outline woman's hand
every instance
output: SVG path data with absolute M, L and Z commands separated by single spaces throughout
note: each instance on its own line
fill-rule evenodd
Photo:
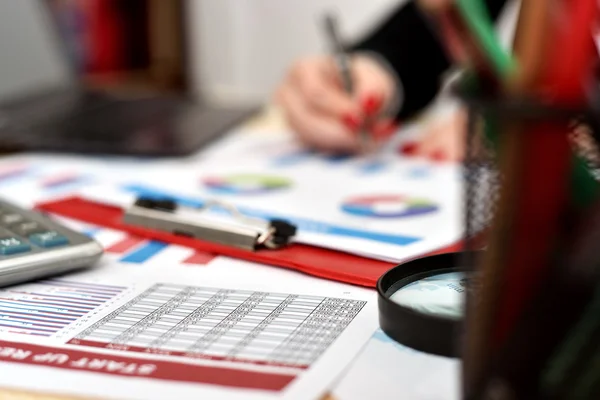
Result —
M 303 59 L 294 64 L 283 83 L 279 87 L 276 100 L 282 108 L 288 123 L 304 144 L 315 149 L 331 152 L 356 152 L 360 150 L 360 142 L 358 134 L 366 118 L 373 118 L 377 121 L 368 133 L 372 137 L 384 139 L 396 130 L 396 125 L 381 112 L 390 106 L 396 95 L 395 78 L 377 61 L 367 56 L 355 55 L 352 60 L 352 67 L 355 90 L 354 97 L 344 93 L 341 79 L 330 56 L 317 56 Z M 424 134 L 416 141 L 404 144 L 400 151 L 407 156 L 414 156 L 427 158 L 437 161 L 461 161 L 464 156 L 465 146 L 464 142 L 467 118 L 465 110 L 459 109 L 448 113 L 435 116 L 424 125 Z
M 435 116 L 423 126 L 424 132 L 418 141 L 405 143 L 401 148 L 401 153 L 407 156 L 421 157 L 441 162 L 461 162 L 465 156 L 467 119 L 467 114 L 464 109 L 458 108 L 450 112 Z
M 323 151 L 340 152 L 356 152 L 360 150 L 360 142 L 358 134 L 366 118 L 375 120 L 369 135 L 381 138 L 392 133 L 395 129 L 393 121 L 384 118 L 382 112 L 388 108 L 396 95 L 396 84 L 392 75 L 376 60 L 364 55 L 353 55 L 350 62 L 355 93 L 351 95 L 344 92 L 342 82 L 333 60 L 330 56 L 315 56 L 302 59 L 293 65 L 277 92 L 276 101 L 282 108 L 288 123 L 306 145 Z

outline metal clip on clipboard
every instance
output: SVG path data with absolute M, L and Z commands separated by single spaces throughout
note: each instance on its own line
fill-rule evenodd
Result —
M 202 207 L 189 209 L 199 216 L 205 211 L 213 207 L 218 207 L 228 211 L 237 224 L 227 224 L 221 221 L 203 220 L 196 218 L 191 219 L 183 215 L 178 215 L 177 211 L 185 208 L 170 200 L 158 200 L 143 198 L 139 198 L 132 207 L 124 211 L 123 221 L 128 224 L 194 238 L 252 251 L 263 248 L 270 249 L 277 249 L 287 246 L 297 230 L 295 226 L 283 220 L 273 220 L 267 221 L 260 219 L 250 218 L 241 214 L 235 207 L 218 201 L 210 201 Z

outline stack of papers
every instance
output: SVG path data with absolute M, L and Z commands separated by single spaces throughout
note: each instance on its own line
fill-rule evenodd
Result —
M 163 249 L 170 257 L 142 257 L 143 248 L 149 254 L 149 242 L 126 247 L 133 239 L 122 233 L 99 229 L 92 232 L 108 251 L 104 261 L 95 268 L 55 279 L 49 279 L 0 290 L 0 387 L 11 387 L 72 395 L 138 399 L 193 398 L 228 399 L 307 399 L 322 396 L 355 357 L 376 329 L 376 300 L 373 292 L 348 285 L 329 282 L 287 271 L 221 257 L 214 258 L 203 265 L 175 261 L 183 248 Z
M 285 270 L 196 252 L 191 249 L 160 243 L 84 224 L 74 224 L 77 229 L 97 238 L 108 251 L 99 267 L 63 278 L 9 288 L 0 294 L 0 386 L 87 396 L 121 397 L 130 390 L 129 398 L 317 398 L 331 389 L 339 400 L 361 399 L 379 383 L 407 382 L 402 393 L 378 391 L 377 398 L 438 399 L 455 398 L 458 365 L 452 360 L 424 355 L 394 344 L 377 329 L 374 292 Z M 35 155 L 8 157 L 0 161 L 0 195 L 23 206 L 74 195 L 109 204 L 129 205 L 139 196 L 170 197 L 189 207 L 199 207 L 214 198 L 232 204 L 249 217 L 288 219 L 300 227 L 296 241 L 397 263 L 453 243 L 461 239 L 461 171 L 456 165 L 438 165 L 422 160 L 404 160 L 396 154 L 394 141 L 377 156 L 356 158 L 315 154 L 301 149 L 289 134 L 253 136 L 241 131 L 213 145 L 207 152 L 187 158 L 155 161 L 130 159 Z M 221 312 L 219 318 L 208 318 L 212 305 L 232 307 L 237 320 Z M 276 332 L 263 321 L 290 323 L 293 330 Z M 277 309 L 285 314 L 283 319 L 251 319 Z M 364 347 L 364 351 L 344 379 L 339 376 Z M 427 371 L 428 378 L 416 381 L 413 371 Z M 322 319 L 325 309 L 335 311 L 326 324 Z M 315 337 L 332 337 L 322 342 L 308 336 L 312 328 Z M 295 323 L 305 321 L 315 318 L 316 324 Z M 217 212 L 208 218 L 227 217 Z M 305 336 L 294 336 L 297 328 Z

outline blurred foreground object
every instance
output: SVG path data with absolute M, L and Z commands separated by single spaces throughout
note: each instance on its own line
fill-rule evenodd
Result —
M 463 399 L 600 399 L 600 312 L 596 292 L 600 293 L 600 200 L 596 175 L 598 152 L 598 78 L 595 74 L 597 54 L 591 33 L 597 21 L 598 6 L 594 1 L 526 0 L 522 1 L 512 54 L 501 48 L 483 3 L 478 0 L 459 0 L 434 7 L 444 31 L 440 36 L 455 51 L 460 46 L 460 61 L 467 70 L 456 91 L 470 110 L 465 166 L 465 255 L 464 265 L 471 271 L 463 333 L 459 344 L 463 361 Z M 479 249 L 482 236 L 487 245 L 479 258 L 470 251 Z

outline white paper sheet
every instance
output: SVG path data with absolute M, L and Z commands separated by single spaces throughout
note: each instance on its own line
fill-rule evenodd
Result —
M 274 279 L 274 269 L 223 258 L 215 259 L 205 271 L 171 264 L 143 270 L 106 259 L 102 265 L 92 270 L 0 291 L 0 386 L 88 396 L 140 399 L 188 398 L 265 399 L 315 399 L 323 393 L 359 352 L 376 327 L 374 294 L 370 291 L 324 281 L 314 286 L 315 278 L 290 279 L 284 270 L 279 281 Z M 260 268 L 267 268 L 268 279 L 261 279 Z
M 295 241 L 395 262 L 401 261 L 453 244 L 460 239 L 462 231 L 461 201 L 462 195 L 460 168 L 455 165 L 438 165 L 420 160 L 404 160 L 388 148 L 374 157 L 354 158 L 332 157 L 305 153 L 289 136 L 257 137 L 240 135 L 237 140 L 230 140 L 202 160 L 186 167 L 169 167 L 140 171 L 133 176 L 122 177 L 119 182 L 109 185 L 89 186 L 80 191 L 86 196 L 105 203 L 129 204 L 139 195 L 174 198 L 184 204 L 198 206 L 209 200 L 216 199 L 235 205 L 246 215 L 264 218 L 279 218 L 288 220 L 300 227 Z M 251 176 L 247 181 L 234 181 L 239 174 Z
M 460 365 L 458 360 L 419 352 L 396 343 L 379 329 L 373 336 L 352 365 L 333 389 L 333 397 L 337 400 L 360 400 L 367 399 L 390 400 L 460 400 Z
M 393 341 L 379 329 L 373 335 L 360 353 L 330 390 L 335 400 L 362 400 L 366 398 L 375 398 L 383 400 L 394 400 L 398 398 L 409 400 L 448 400 L 459 399 L 459 364 L 457 360 L 414 351 Z M 217 257 L 212 261 L 197 256 L 195 262 L 184 265 L 184 261 L 194 254 L 193 250 L 171 245 L 142 263 L 129 264 L 136 268 L 141 267 L 145 270 L 163 269 L 167 265 L 166 261 L 178 261 L 197 274 L 196 280 L 207 274 L 216 279 L 228 280 L 231 276 L 258 281 L 293 282 L 300 287 L 311 287 L 315 290 L 327 290 L 330 282 L 292 271 L 236 260 Z M 98 231 L 87 225 L 70 220 L 60 219 L 64 223 L 85 232 L 94 232 L 95 237 L 107 248 L 127 241 L 127 234 L 106 229 Z M 108 253 L 106 257 L 116 261 L 127 257 L 127 253 Z M 121 261 L 121 267 L 126 265 L 127 261 Z

